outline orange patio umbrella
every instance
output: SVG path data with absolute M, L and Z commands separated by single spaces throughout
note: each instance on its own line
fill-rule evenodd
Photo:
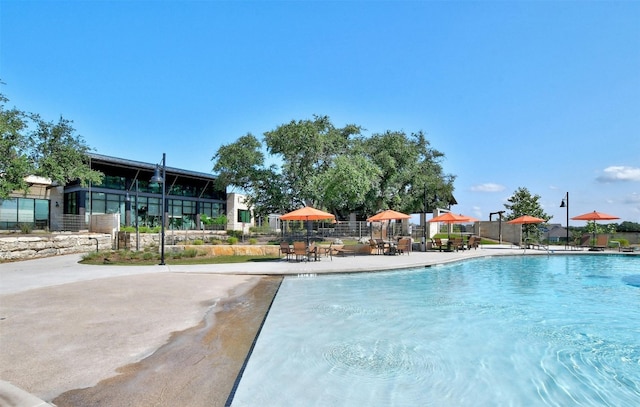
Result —
M 378 222 L 392 220 L 400 220 L 407 219 L 411 218 L 411 216 L 403 213 L 392 210 L 385 210 L 374 215 L 366 219 L 369 222 Z
M 535 217 L 528 215 L 524 215 L 507 222 L 505 223 L 512 224 L 529 224 L 542 223 L 546 222 L 544 219 Z
M 280 216 L 280 220 L 288 221 L 293 220 L 306 221 L 329 220 L 336 220 L 334 215 L 317 209 L 312 207 L 307 206 L 293 211 Z M 310 235 L 311 224 L 309 222 L 307 225 L 307 242 L 309 241 Z
M 399 220 L 410 219 L 411 216 L 403 213 L 388 209 L 378 213 L 366 219 L 369 222 L 382 222 L 394 220 Z M 371 228 L 371 233 L 373 237 L 373 228 Z
M 600 212 L 595 211 L 591 212 L 590 212 L 570 218 L 573 220 L 584 220 L 588 221 L 607 220 L 614 220 L 619 219 L 619 217 L 612 215 L 607 214 Z
M 327 220 L 332 219 L 333 221 L 336 217 L 332 214 L 307 206 L 308 207 L 301 208 L 280 216 L 280 220 L 300 220 L 304 221 L 313 220 Z
M 477 219 L 469 216 L 461 215 L 457 215 L 451 212 L 448 212 L 441 215 L 434 217 L 427 222 L 432 222 L 455 223 L 468 223 L 477 221 Z
M 524 215 L 507 222 L 505 223 L 512 224 L 520 224 L 521 226 L 521 233 L 522 235 L 522 225 L 529 224 L 533 224 L 542 223 L 546 222 L 546 220 L 528 215 Z M 521 235 L 520 239 L 523 237 Z
M 458 223 L 470 223 L 478 221 L 478 219 L 460 214 L 461 215 L 457 215 L 451 212 L 448 212 L 441 215 L 434 217 L 427 222 L 440 222 L 449 224 Z M 450 239 L 450 230 L 448 230 L 448 236 Z
M 620 218 L 613 215 L 606 214 L 601 212 L 594 211 L 590 212 L 570 218 L 573 220 L 579 220 L 592 221 L 603 220 L 615 220 Z M 594 226 L 593 237 L 594 242 L 595 240 L 596 236 L 596 229 Z

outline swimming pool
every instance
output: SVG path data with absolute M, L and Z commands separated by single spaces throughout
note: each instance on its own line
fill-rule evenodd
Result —
M 640 260 L 637 256 L 554 255 L 480 259 L 436 267 L 389 272 L 285 279 L 273 304 L 233 398 L 232 406 L 626 406 L 640 405 Z

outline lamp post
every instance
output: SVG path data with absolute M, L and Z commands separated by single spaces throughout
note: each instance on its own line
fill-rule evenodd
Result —
M 155 171 L 150 181 L 152 183 L 156 183 L 162 185 L 161 226 L 161 258 L 160 265 L 165 265 L 165 202 L 166 168 L 166 155 L 167 154 L 163 153 L 162 160 L 162 174 L 160 174 L 160 169 L 158 165 L 156 165 Z
M 135 193 L 135 217 L 136 239 L 136 251 L 139 251 L 139 240 L 140 242 L 139 233 L 139 218 L 138 220 L 139 215 L 138 210 L 139 212 L 138 199 L 138 180 L 136 176 L 135 185 L 136 190 Z
M 427 251 L 426 247 L 427 247 L 426 243 L 427 235 L 427 223 L 426 219 L 427 205 L 427 189 L 425 184 L 424 191 L 423 211 L 422 222 L 423 229 L 422 244 L 422 251 L 426 252 Z
M 566 207 L 566 238 L 565 249 L 566 249 L 569 243 L 569 193 L 567 192 L 565 196 L 562 200 L 560 205 L 561 209 L 562 207 Z

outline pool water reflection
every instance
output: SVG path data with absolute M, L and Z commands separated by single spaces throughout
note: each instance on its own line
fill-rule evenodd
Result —
M 635 256 L 563 256 L 559 255 L 481 259 L 430 268 L 388 272 L 285 279 L 275 300 L 233 399 L 232 406 L 493 406 L 640 405 L 640 288 L 631 283 L 640 272 L 640 259 Z

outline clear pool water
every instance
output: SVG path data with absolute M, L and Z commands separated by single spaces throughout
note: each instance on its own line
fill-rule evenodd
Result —
M 234 406 L 640 406 L 640 256 L 560 256 L 556 255 L 481 259 L 437 267 L 389 272 L 285 279 L 275 300 L 233 399 Z

